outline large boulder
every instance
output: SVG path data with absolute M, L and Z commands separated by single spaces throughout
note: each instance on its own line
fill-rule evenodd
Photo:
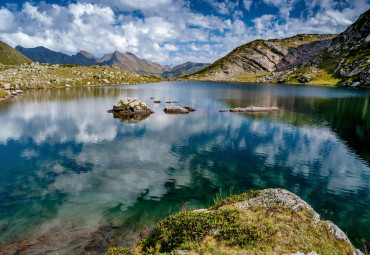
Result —
M 154 113 L 147 105 L 143 100 L 136 98 L 132 97 L 128 97 L 121 100 L 115 105 L 114 104 L 113 109 L 108 111 L 109 112 L 118 115 L 149 115 L 153 113 Z

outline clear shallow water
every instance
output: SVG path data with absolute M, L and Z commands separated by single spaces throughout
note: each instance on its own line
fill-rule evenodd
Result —
M 180 208 L 193 209 L 208 206 L 220 188 L 226 193 L 233 186 L 234 192 L 275 187 L 285 188 L 302 197 L 327 219 L 331 220 L 347 232 L 353 242 L 364 238 L 370 241 L 370 95 L 369 91 L 318 87 L 181 82 L 131 86 L 43 90 L 26 92 L 24 97 L 0 104 L 0 253 L 14 253 L 18 250 L 32 254 L 44 252 L 59 253 L 101 252 L 111 245 L 132 245 L 139 237 L 140 231 Z M 129 96 L 138 97 L 146 101 L 156 113 L 137 123 L 116 119 L 106 111 L 121 98 Z M 219 109 L 248 105 L 281 107 L 281 112 L 253 114 L 219 113 Z M 166 115 L 163 111 L 165 104 L 153 104 L 150 96 L 163 101 L 176 100 L 181 106 L 190 105 L 198 110 L 188 115 Z

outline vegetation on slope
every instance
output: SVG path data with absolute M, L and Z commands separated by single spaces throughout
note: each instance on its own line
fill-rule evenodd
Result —
M 0 42 L 0 63 L 6 65 L 18 65 L 26 63 L 31 63 L 32 61 L 14 49 L 5 43 L 1 41 Z
M 9 94 L 7 92 L 1 89 L 0 90 L 0 99 L 3 98 L 4 98 Z
M 116 67 L 96 66 L 85 66 L 63 65 L 53 65 L 33 63 L 31 64 L 24 64 L 20 66 L 0 66 L 0 87 L 9 88 L 9 87 L 26 88 L 60 87 L 63 86 L 86 86 L 101 85 L 124 84 L 130 84 L 156 82 L 161 81 L 160 78 L 153 76 L 142 75 L 126 72 Z
M 168 217 L 158 224 L 149 236 L 140 242 L 134 250 L 130 251 L 124 248 L 110 248 L 107 254 L 217 254 L 290 254 L 298 252 L 308 253 L 314 251 L 320 254 L 353 254 L 354 248 L 349 242 L 335 238 L 326 222 L 318 220 L 314 223 L 314 212 L 311 207 L 300 210 L 289 209 L 283 206 L 275 205 L 269 207 L 257 206 L 242 210 L 238 202 L 256 198 L 261 195 L 261 191 L 250 191 L 250 192 L 238 195 L 232 195 L 224 199 L 217 199 L 215 205 L 208 210 L 182 212 Z

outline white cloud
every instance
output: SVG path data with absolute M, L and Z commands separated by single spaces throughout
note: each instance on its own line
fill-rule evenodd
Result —
M 243 0 L 243 4 L 245 8 L 245 9 L 249 11 L 251 6 L 253 2 L 253 0 Z
M 0 32 L 7 32 L 12 31 L 13 28 L 14 30 L 14 23 L 15 25 L 14 17 L 13 13 L 8 10 L 4 8 L 1 8 L 0 11 Z
M 358 17 L 362 12 L 370 7 L 368 3 L 362 0 L 344 1 L 340 7 L 336 1 L 330 0 L 317 1 L 299 0 L 264 0 L 258 3 L 258 8 L 264 4 L 277 7 L 274 13 L 266 13 L 258 17 L 253 18 L 252 25 L 247 26 L 245 12 L 249 11 L 254 2 L 250 0 L 228 0 L 224 1 L 208 0 L 203 0 L 215 9 L 218 14 L 207 15 L 196 9 L 190 9 L 190 0 L 114 0 L 109 2 L 101 0 L 78 0 L 75 4 L 60 5 L 54 4 L 26 2 L 18 12 L 16 8 L 0 8 L 0 39 L 13 46 L 35 47 L 40 45 L 56 51 L 74 54 L 82 49 L 99 56 L 117 50 L 123 52 L 129 51 L 136 54 L 140 57 L 164 64 L 177 64 L 181 61 L 212 62 L 226 54 L 237 46 L 258 38 L 262 39 L 287 37 L 299 33 L 338 33 L 342 31 Z M 298 1 L 306 8 L 299 10 L 303 13 L 299 19 L 292 15 L 293 8 Z M 207 49 L 201 46 L 206 43 L 211 46 Z

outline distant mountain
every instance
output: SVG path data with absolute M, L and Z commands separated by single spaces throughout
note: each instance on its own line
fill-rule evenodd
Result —
M 207 63 L 202 63 L 186 62 L 186 63 L 179 65 L 175 66 L 162 74 L 162 77 L 168 79 L 174 79 L 179 78 L 183 76 L 195 73 L 205 68 L 210 65 Z
M 97 64 L 101 65 L 116 66 L 123 70 L 137 73 L 142 74 L 146 74 L 160 76 L 167 68 L 159 64 L 146 60 L 142 59 L 138 57 L 132 53 L 127 52 L 123 53 L 116 51 L 111 54 L 107 54 L 98 60 Z
M 370 87 L 370 10 L 361 15 L 357 21 L 338 36 L 332 35 L 303 34 L 284 39 L 261 40 L 257 40 L 238 47 L 226 56 L 218 60 L 205 69 L 193 75 L 190 75 L 185 78 L 198 80 L 231 81 L 263 82 L 284 83 L 301 83 L 316 84 L 339 85 Z
M 58 52 L 53 51 L 41 46 L 34 48 L 25 48 L 17 45 L 16 50 L 25 55 L 35 62 L 43 63 L 56 64 L 60 64 L 83 65 L 81 66 L 90 65 L 116 66 L 123 70 L 136 73 L 160 76 L 167 68 L 167 67 L 142 59 L 131 53 L 121 53 L 117 51 L 111 54 L 107 54 L 100 58 L 95 56 L 90 53 L 85 51 L 81 51 L 75 55 L 70 56 L 66 54 Z
M 26 63 L 31 63 L 32 61 L 28 58 L 17 51 L 4 42 L 0 41 L 0 63 L 6 65 L 18 65 Z
M 81 51 L 75 55 L 70 56 L 63 53 L 53 51 L 41 46 L 34 48 L 25 48 L 17 45 L 16 50 L 28 57 L 35 62 L 54 64 L 62 64 L 83 65 L 81 66 L 91 65 L 116 66 L 123 70 L 140 74 L 153 75 L 161 77 L 174 79 L 185 75 L 194 73 L 206 67 L 209 64 L 196 63 L 188 62 L 184 64 L 170 68 L 138 57 L 134 54 L 129 52 L 123 53 L 116 51 L 110 54 L 106 54 L 100 58 L 93 55 L 85 51 Z

